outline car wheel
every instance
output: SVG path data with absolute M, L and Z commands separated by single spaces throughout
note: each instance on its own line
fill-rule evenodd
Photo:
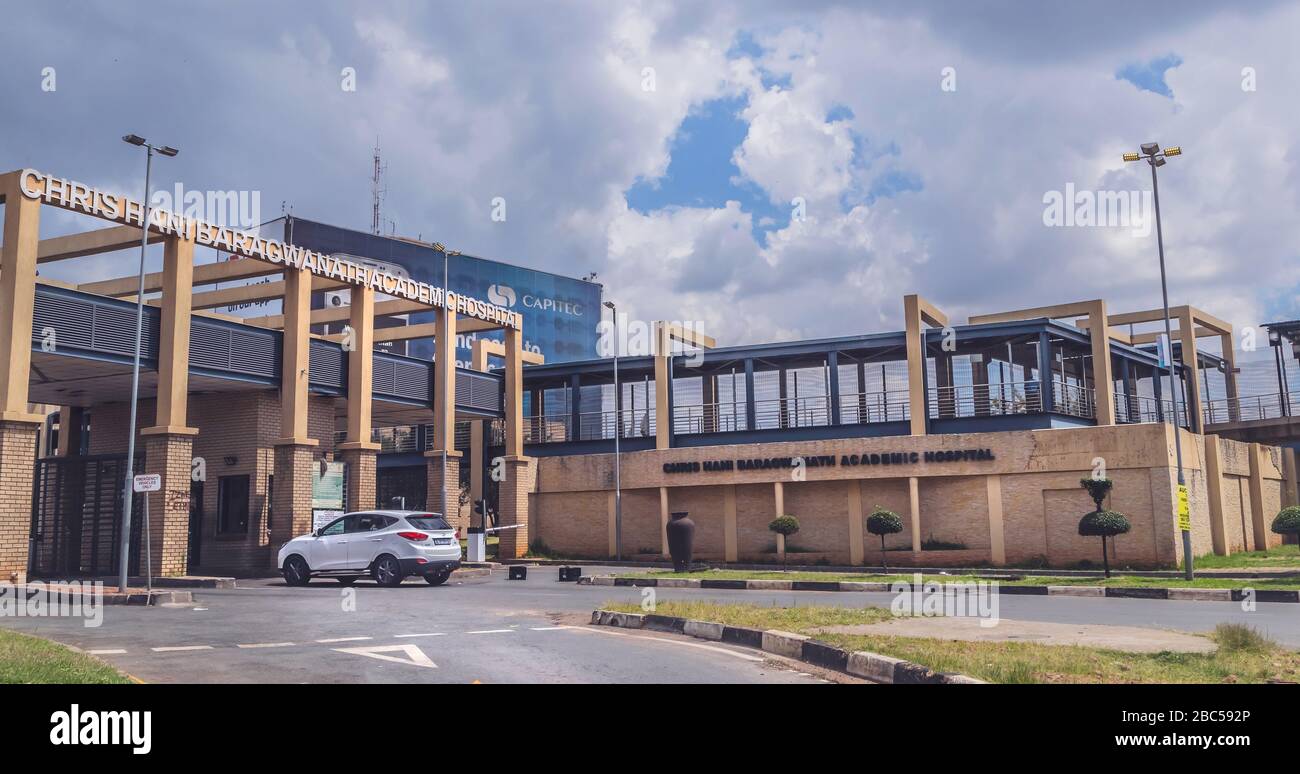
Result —
M 375 560 L 372 570 L 373 578 L 380 586 L 393 587 L 400 585 L 403 577 L 398 559 L 388 555 L 384 555 Z
M 352 586 L 358 579 L 355 577 L 340 577 L 336 579 L 341 585 L 346 586 Z
M 450 571 L 435 571 L 423 576 L 427 583 L 432 586 L 439 586 L 444 584 L 450 577 Z
M 284 565 L 283 574 L 287 584 L 291 586 L 304 586 L 308 584 L 310 580 L 310 571 L 308 566 L 305 561 L 300 557 L 295 555 L 288 558 Z

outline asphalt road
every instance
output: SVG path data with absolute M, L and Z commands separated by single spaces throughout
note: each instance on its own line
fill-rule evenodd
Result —
M 350 682 L 693 683 L 825 683 L 825 673 L 747 649 L 658 634 L 587 626 L 591 610 L 608 601 L 640 602 L 642 589 L 558 584 L 554 567 L 531 567 L 528 581 L 507 581 L 504 572 L 434 588 L 417 579 L 391 590 L 364 581 L 347 590 L 329 579 L 292 589 L 277 579 L 241 581 L 235 590 L 195 590 L 195 605 L 151 608 L 106 606 L 102 626 L 88 629 L 81 619 L 0 618 L 0 624 L 79 647 L 148 682 L 212 682 L 339 683 Z M 1057 597 L 1001 596 L 998 614 L 1007 619 L 1135 626 L 1203 632 L 1222 622 L 1246 622 L 1290 647 L 1300 648 L 1300 604 L 1260 604 L 1250 613 L 1236 603 Z M 883 593 L 763 592 L 716 590 L 654 589 L 657 600 L 700 599 L 782 605 L 889 605 L 893 595 Z

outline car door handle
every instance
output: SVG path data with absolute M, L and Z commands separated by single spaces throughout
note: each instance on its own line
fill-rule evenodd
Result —
M 367 539 L 367 542 L 382 542 L 383 538 L 369 538 L 371 539 Z

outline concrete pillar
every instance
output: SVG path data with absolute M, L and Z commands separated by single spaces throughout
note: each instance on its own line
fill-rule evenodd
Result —
M 778 518 L 784 514 L 784 497 L 783 482 L 778 481 L 773 483 L 774 489 L 774 508 L 773 519 Z M 786 551 L 785 538 L 782 534 L 776 533 L 777 558 L 784 563 Z
M 316 462 L 314 455 L 315 444 L 280 442 L 274 448 L 274 477 L 272 497 L 272 509 L 273 519 L 270 531 L 271 554 L 270 561 L 274 564 L 279 547 L 294 537 L 308 533 L 312 528 L 311 502 Z
M 1055 403 L 1053 377 L 1053 356 L 1048 335 L 1045 331 L 1040 333 L 1038 345 L 1038 367 L 1040 383 L 1040 396 L 1042 411 L 1047 414 L 1055 411 Z
M 570 415 L 569 419 L 570 433 L 567 440 L 582 440 L 582 431 L 581 420 L 582 416 L 581 397 L 581 375 L 575 373 L 570 376 L 568 386 Z
M 995 475 L 986 476 L 986 499 L 989 524 L 990 548 L 990 559 L 992 564 L 996 566 L 1002 566 L 1006 564 L 1006 557 L 1003 506 L 1000 475 Z
M 285 271 L 285 293 L 283 299 L 283 315 L 284 319 L 281 385 L 281 426 L 279 443 L 290 443 L 312 446 L 318 442 L 308 436 L 309 401 L 308 396 L 310 357 L 310 324 L 312 275 L 307 271 Z
M 1232 332 L 1220 334 L 1221 356 L 1226 362 L 1225 387 L 1228 409 L 1228 422 L 1236 422 L 1240 420 L 1238 400 L 1238 385 L 1235 362 L 1235 344 Z
M 1223 485 L 1221 455 L 1219 439 L 1216 435 L 1204 435 L 1206 488 L 1209 507 L 1212 547 L 1215 554 L 1223 556 L 1231 553 L 1227 540 L 1225 513 L 1223 502 Z
M 1294 506 L 1300 502 L 1300 495 L 1297 491 L 1297 457 L 1295 449 L 1288 447 L 1280 447 L 1283 464 L 1283 490 L 1282 501 L 1283 507 Z
M 507 328 L 504 335 L 505 355 L 504 389 L 505 429 L 505 442 L 504 453 L 506 457 L 522 457 L 524 442 L 523 409 L 522 356 L 522 331 L 512 328 Z M 539 403 L 538 414 L 544 408 Z
M 608 557 L 612 559 L 618 554 L 617 515 L 617 509 L 616 496 L 614 491 L 607 492 L 607 541 Z
M 912 543 L 912 552 L 917 556 L 921 550 L 921 530 L 919 496 L 919 478 L 910 476 L 908 480 L 909 488 L 909 508 Z
M 841 425 L 841 408 L 838 351 L 832 350 L 827 355 L 828 394 L 829 406 L 828 418 L 831 425 Z
M 1201 390 L 1194 321 L 1190 309 L 1185 308 L 1178 316 L 1181 350 L 1181 360 L 1187 370 L 1186 387 L 1187 414 L 1189 419 L 1188 428 L 1194 432 L 1203 434 L 1203 418 L 1201 408 Z
M 84 409 L 80 407 L 68 406 L 61 406 L 59 414 L 59 428 L 57 456 L 61 457 L 80 456 L 82 428 L 84 422 Z
M 1105 303 L 1102 299 L 1089 303 L 1089 334 L 1093 367 L 1092 372 L 1095 406 L 1096 422 L 1098 426 L 1115 424 L 1113 381 L 1109 343 L 1109 327 Z
M 745 372 L 745 391 L 746 430 L 756 430 L 755 378 L 754 373 L 754 363 L 752 358 L 746 358 L 744 362 Z
M 522 558 L 528 549 L 529 505 L 528 498 L 534 488 L 536 476 L 536 459 L 524 456 L 507 456 L 504 460 L 504 480 L 499 483 L 499 527 L 519 526 L 514 529 L 504 529 L 499 532 L 499 558 Z
M 1255 546 L 1255 550 L 1267 550 L 1269 533 L 1268 524 L 1270 520 L 1264 509 L 1263 483 L 1261 455 L 1265 453 L 1260 443 L 1251 443 L 1249 449 L 1249 484 L 1251 504 L 1251 520 Z
M 665 323 L 655 322 L 656 349 L 654 358 L 656 441 L 656 449 L 666 449 L 672 446 L 671 386 L 671 343 Z
M 369 444 L 370 448 L 341 448 L 340 456 L 346 467 L 346 498 L 345 507 L 348 512 L 376 509 L 377 487 L 377 452 L 378 444 Z
M 724 499 L 724 561 L 729 562 L 738 562 L 738 536 L 737 527 L 738 519 L 736 499 L 736 490 L 734 484 L 723 487 Z
M 904 309 L 910 420 L 910 431 L 912 435 L 926 435 L 928 426 L 927 416 L 925 336 L 919 296 L 909 295 L 904 297 Z
M 168 433 L 185 432 L 187 428 L 187 414 L 191 303 L 193 280 L 194 241 L 168 236 L 165 241 L 161 304 L 155 430 Z
M 669 491 L 667 487 L 659 487 L 660 513 L 660 528 L 659 532 L 661 540 L 661 554 L 664 558 L 670 556 L 667 538 L 666 527 L 670 518 Z
M 36 458 L 39 423 L 35 421 L 0 420 L 0 581 L 23 582 L 27 576 L 32 505 L 34 465 Z
M 850 559 L 850 565 L 860 565 L 864 563 L 864 539 L 863 534 L 864 524 L 860 482 L 856 480 L 846 481 L 848 500 L 848 540 Z
M 148 494 L 149 554 L 151 558 L 153 575 L 158 577 L 186 575 L 188 571 L 187 562 L 192 451 L 193 437 L 198 431 L 187 427 L 188 432 L 149 432 L 160 428 L 153 428 L 142 431 L 145 454 L 145 473 L 161 475 L 162 490 Z M 147 569 L 142 561 L 140 568 L 141 575 Z M 140 548 L 144 548 L 143 537 Z
M 453 449 L 445 451 L 437 450 L 425 452 L 427 479 L 426 509 L 440 513 L 457 528 L 469 526 L 460 523 L 460 469 L 462 453 Z M 445 481 L 443 475 L 445 455 Z M 387 503 L 380 506 L 387 507 Z
M 0 177 L 0 192 L 5 201 L 3 236 L 0 245 L 0 580 L 23 581 L 27 576 L 34 472 L 40 429 L 45 417 L 28 411 L 28 394 L 35 283 L 39 235 L 40 203 L 21 194 L 16 173 Z

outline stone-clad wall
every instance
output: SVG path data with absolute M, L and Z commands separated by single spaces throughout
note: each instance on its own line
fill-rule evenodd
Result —
M 721 560 L 726 554 L 726 490 L 735 488 L 737 558 L 742 561 L 775 561 L 775 539 L 766 526 L 776 514 L 776 482 L 780 482 L 785 512 L 800 518 L 801 531 L 788 541 L 790 561 L 847 563 L 853 560 L 851 531 L 878 505 L 899 513 L 905 532 L 886 538 L 890 564 L 964 564 L 993 561 L 994 541 L 989 510 L 989 482 L 999 491 L 1006 563 L 1046 563 L 1058 567 L 1100 561 L 1100 540 L 1077 535 L 1078 520 L 1094 506 L 1078 482 L 1102 464 L 1116 485 L 1106 505 L 1128 515 L 1133 531 L 1113 541 L 1111 559 L 1122 566 L 1172 565 L 1181 557 L 1180 533 L 1176 529 L 1176 475 L 1172 427 L 1152 424 L 1094 428 L 778 443 L 633 452 L 622 455 L 624 556 L 661 551 L 659 487 L 667 487 L 669 510 L 688 510 L 697 526 L 696 553 L 705 560 Z M 595 557 L 608 555 L 612 454 L 539 458 L 538 485 L 532 497 L 534 536 L 561 553 Z M 805 480 L 795 481 L 788 468 L 741 469 L 667 473 L 664 464 L 778 457 L 860 454 L 988 449 L 994 458 L 904 464 L 808 466 Z M 1250 470 L 1248 445 L 1224 441 L 1224 521 L 1235 551 L 1253 544 L 1250 503 Z M 1182 432 L 1184 465 L 1193 516 L 1193 550 L 1198 555 L 1213 552 L 1202 437 Z M 1280 462 L 1272 463 L 1267 446 L 1260 456 L 1264 507 L 1269 520 L 1280 506 L 1283 487 Z M 964 550 L 913 552 L 909 477 L 918 478 L 919 538 L 964 546 Z M 879 562 L 879 538 L 864 534 L 859 561 Z M 852 487 L 859 487 L 860 521 L 854 521 Z

